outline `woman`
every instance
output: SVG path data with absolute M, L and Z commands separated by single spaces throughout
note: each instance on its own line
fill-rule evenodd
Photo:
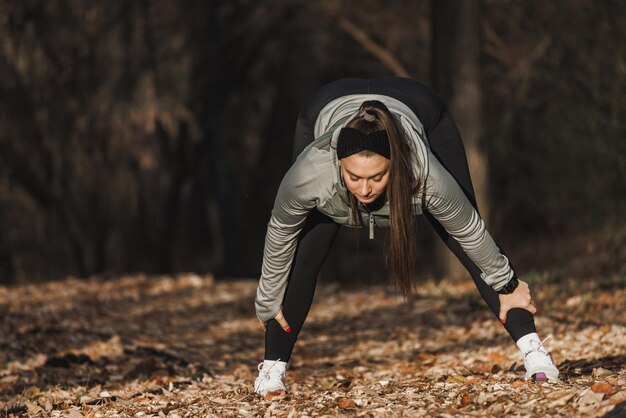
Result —
M 259 394 L 286 392 L 284 378 L 294 345 L 312 302 L 318 273 L 340 226 L 368 227 L 371 239 L 379 226 L 390 226 L 388 251 L 392 283 L 408 297 L 413 287 L 411 279 L 416 249 L 413 215 L 424 214 L 445 243 L 469 271 L 481 295 L 517 344 L 523 355 L 527 379 L 558 380 L 558 371 L 536 333 L 533 316 L 536 311 L 527 284 L 517 279 L 509 261 L 492 239 L 479 215 L 461 138 L 453 119 L 439 96 L 424 84 L 408 78 L 390 77 L 372 80 L 351 78 L 331 82 L 314 93 L 300 114 L 295 133 L 294 163 L 281 182 L 267 230 L 262 271 L 255 302 L 257 316 L 265 332 L 265 361 L 259 365 L 259 375 L 255 382 L 255 391 Z

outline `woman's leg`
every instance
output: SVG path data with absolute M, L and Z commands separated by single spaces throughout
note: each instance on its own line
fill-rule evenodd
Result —
M 433 128 L 429 137 L 432 152 L 456 180 L 474 207 L 478 210 L 462 140 L 457 128 L 449 112 L 444 112 L 438 124 Z M 471 275 L 481 295 L 497 317 L 499 313 L 500 306 L 498 293 L 485 283 L 480 276 L 481 271 L 470 259 L 455 239 L 449 235 L 446 231 L 432 215 L 425 213 L 425 215 L 435 230 L 447 246 L 457 257 Z M 515 308 L 508 312 L 505 327 L 515 342 L 516 340 L 527 334 L 536 332 L 533 315 L 525 309 Z
M 265 336 L 265 360 L 274 360 L 289 361 L 296 341 L 310 308 L 313 298 L 317 281 L 317 276 L 339 229 L 339 225 L 326 216 L 315 210 L 309 214 L 299 240 L 283 303 L 283 313 L 291 328 L 291 333 L 284 332 L 276 320 L 267 321 L 267 330 Z

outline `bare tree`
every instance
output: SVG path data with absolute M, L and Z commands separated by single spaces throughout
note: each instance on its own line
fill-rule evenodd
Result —
M 473 184 L 481 216 L 487 221 L 488 215 L 487 158 L 481 145 L 482 125 L 481 102 L 480 37 L 480 0 L 455 1 L 451 0 L 433 0 L 431 4 L 432 10 L 432 49 L 433 47 L 432 70 L 433 84 L 446 100 L 463 138 Z M 442 276 L 455 277 L 465 275 L 465 270 L 447 248 L 439 243 L 437 251 Z

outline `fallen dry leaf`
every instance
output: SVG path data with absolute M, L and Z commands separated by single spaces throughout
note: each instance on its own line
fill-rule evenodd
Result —
M 25 404 L 29 414 L 35 415 L 39 414 L 43 412 L 43 410 L 41 407 L 34 403 L 30 402 L 26 402 Z
M 464 392 L 460 394 L 460 402 L 459 400 L 460 407 L 464 407 L 470 404 L 471 398 L 470 399 L 470 395 L 468 392 Z
M 487 359 L 492 362 L 499 363 L 501 364 L 510 362 L 509 358 L 498 353 L 493 352 L 488 355 Z
M 343 409 L 352 409 L 356 408 L 356 404 L 355 403 L 352 399 L 346 398 L 340 398 L 338 403 L 340 408 Z
M 449 383 L 465 383 L 466 381 L 466 380 L 465 376 L 457 375 L 452 375 L 454 376 L 449 376 L 446 378 L 446 382 Z
M 566 405 L 575 395 L 572 391 L 563 389 L 562 390 L 558 390 L 551 392 L 546 395 L 546 398 L 552 400 L 549 405 L 553 408 Z
M 612 371 L 600 367 L 598 368 L 594 368 L 592 374 L 595 377 L 605 377 L 610 376 L 614 374 Z
M 32 386 L 25 390 L 23 395 L 24 397 L 29 399 L 39 394 L 41 391 L 38 387 L 34 386 Z
M 614 388 L 609 384 L 605 382 L 596 382 L 591 386 L 591 390 L 594 392 L 598 393 L 609 394 L 613 392 Z
M 265 396 L 265 400 L 270 401 L 276 401 L 281 400 L 286 398 L 287 394 L 285 391 L 281 390 L 274 390 L 276 391 L 271 391 L 267 392 Z
M 421 364 L 427 366 L 435 364 L 437 361 L 437 356 L 426 353 L 419 353 L 416 358 L 416 361 Z
M 602 401 L 604 394 L 602 393 L 596 393 L 588 388 L 584 390 L 579 394 L 579 398 L 577 399 L 577 403 L 581 404 L 581 405 L 596 404 Z
M 334 381 L 324 381 L 326 382 L 322 382 L 320 386 L 322 390 L 328 390 L 332 389 L 335 383 Z

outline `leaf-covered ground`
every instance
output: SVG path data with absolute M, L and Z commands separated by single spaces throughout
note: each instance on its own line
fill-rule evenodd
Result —
M 0 410 L 3 416 L 103 417 L 274 416 L 292 417 L 313 416 L 568 416 L 621 416 L 626 402 L 626 317 L 624 277 L 552 282 L 541 280 L 531 286 L 541 310 L 536 319 L 542 337 L 553 335 L 546 343 L 563 374 L 561 383 L 535 384 L 523 381 L 523 365 L 516 347 L 477 295 L 471 281 L 425 283 L 414 300 L 405 303 L 381 286 L 358 287 L 321 283 L 311 312 L 294 353 L 287 379 L 290 395 L 287 399 L 269 401 L 252 394 L 252 384 L 263 355 L 263 335 L 253 314 L 254 280 L 215 281 L 210 277 L 183 275 L 176 277 L 126 277 L 113 280 L 68 280 L 0 289 Z

